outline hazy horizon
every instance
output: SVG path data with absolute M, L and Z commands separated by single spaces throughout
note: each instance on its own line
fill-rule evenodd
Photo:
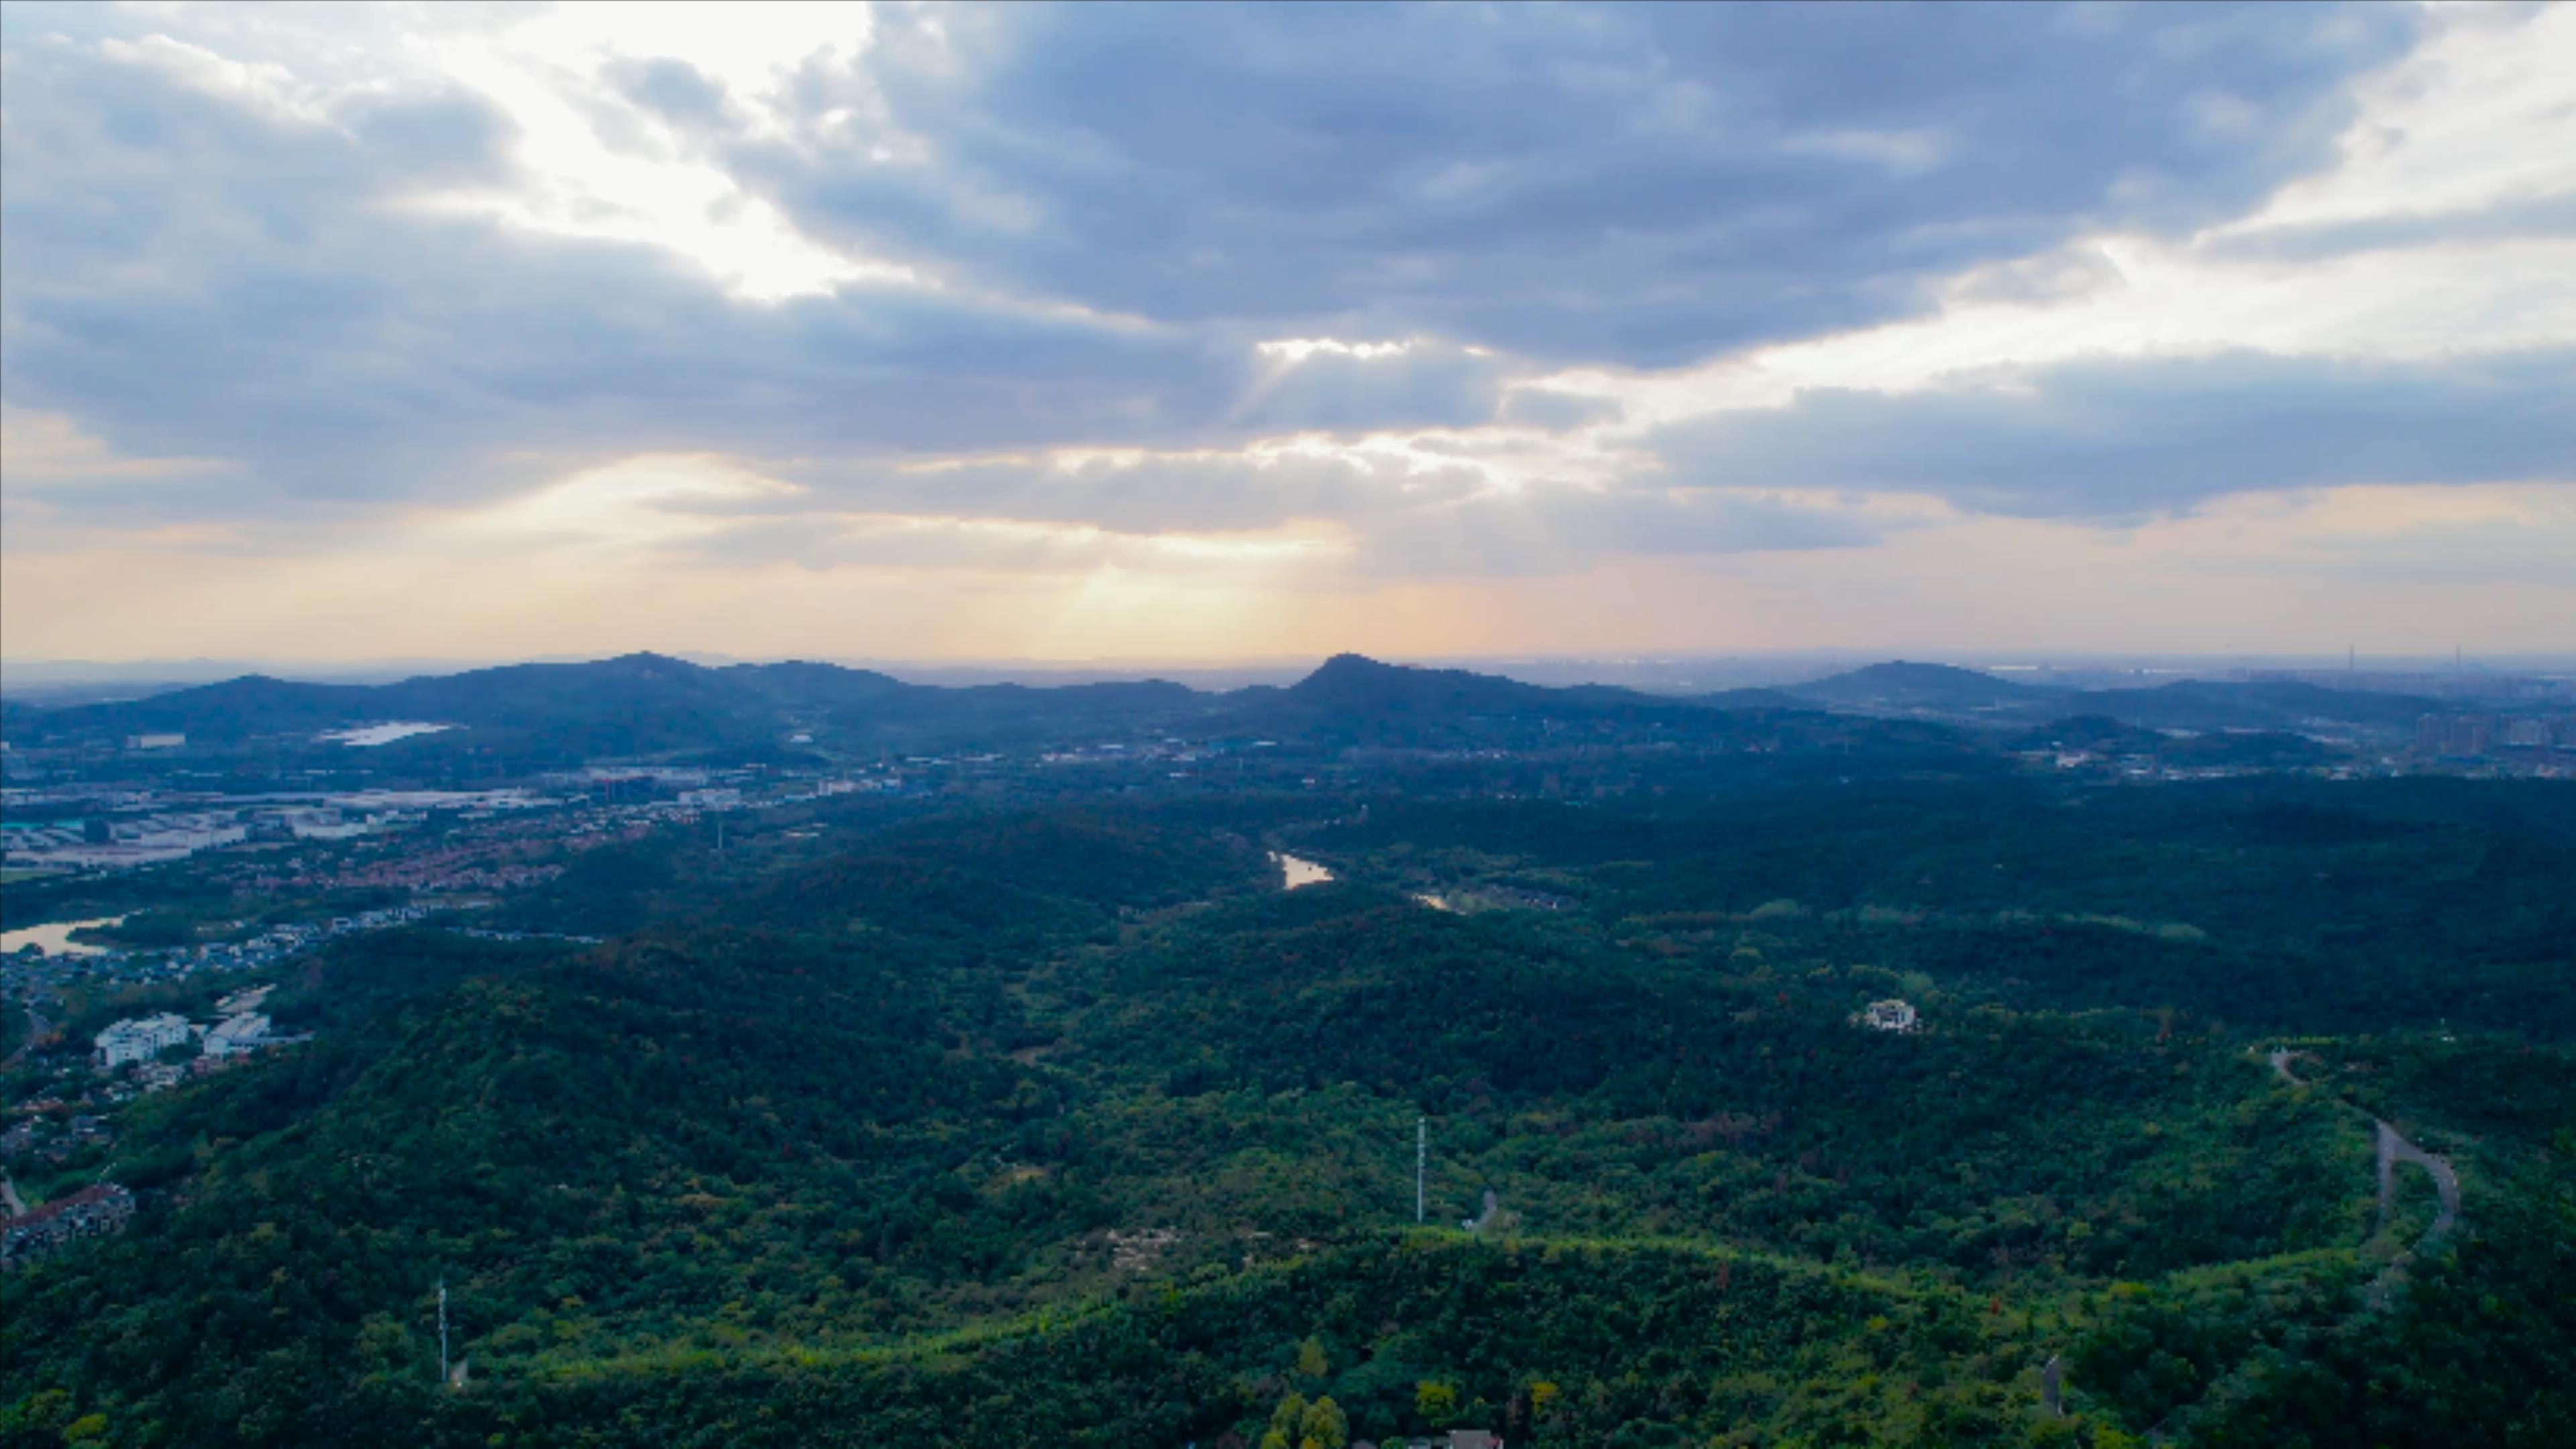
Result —
M 2361 676 L 2562 677 L 2576 673 L 2576 650 L 2481 656 L 2388 656 L 2146 654 L 1956 649 L 1912 652 L 1862 649 L 1786 649 L 1721 653 L 1384 656 L 1383 662 L 1416 667 L 1463 669 L 1547 685 L 1598 683 L 1668 691 L 1801 683 L 1880 662 L 1916 662 L 2085 683 L 2127 675 L 2149 678 L 2221 678 L 2245 672 L 2356 673 Z M 107 661 L 0 659 L 0 692 L 20 696 L 197 686 L 254 674 L 314 682 L 370 684 L 523 664 L 580 664 L 618 656 L 572 654 L 497 658 L 336 660 L 232 659 Z M 807 662 L 878 671 L 915 684 L 962 685 L 1003 682 L 1075 683 L 1156 677 L 1210 690 L 1292 682 L 1315 670 L 1329 655 L 1179 660 L 1065 659 L 923 659 L 805 655 L 743 656 L 711 652 L 642 650 L 707 666 Z
M 1388 8 L 1312 17 L 1267 8 L 113 7 L 10 3 L 0 14 L 0 341 L 0 658 L 492 659 L 660 651 L 932 661 L 1531 657 L 1775 652 L 2490 655 L 2576 646 L 2576 7 Z

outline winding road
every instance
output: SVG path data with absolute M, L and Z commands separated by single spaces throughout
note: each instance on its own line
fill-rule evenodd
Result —
M 2334 1326 L 2335 1333 L 2357 1320 L 2384 1309 L 2412 1261 L 2436 1248 L 2458 1222 L 2462 1195 L 2457 1174 L 2446 1158 L 2423 1150 L 2386 1121 L 2373 1117 L 2376 1145 L 2379 1231 L 2386 1231 L 2394 1206 L 2394 1176 L 2397 1163 L 2410 1162 L 2429 1172 L 2437 1190 L 2438 1210 L 2431 1224 L 2411 1249 L 2401 1252 L 2376 1275 L 2363 1293 L 2361 1306 Z M 2250 1361 L 2210 1385 L 2200 1398 L 2173 1411 L 2148 1431 L 2146 1438 L 2151 1445 L 2168 1443 L 2205 1405 L 2229 1395 L 2248 1370 Z M 2268 1052 L 2268 1065 L 2279 1080 L 2294 1087 L 2311 1085 L 2290 1071 L 2290 1060 L 2308 1053 L 2277 1047 Z
M 2435 1219 L 2413 1250 L 2416 1255 L 2431 1250 L 2456 1225 L 2460 1207 L 2460 1187 L 2457 1174 L 2445 1158 L 2428 1152 L 2405 1137 L 2388 1121 L 2372 1118 L 2376 1136 L 2379 1225 L 2384 1230 L 2393 1209 L 2395 1164 L 2408 1161 L 2425 1169 L 2434 1179 L 2439 1205 Z M 2287 1048 L 2273 1048 L 2268 1055 L 2269 1067 L 2282 1082 L 2292 1085 L 2310 1085 L 2290 1071 L 2290 1061 L 2303 1053 Z
M 2428 1170 L 2435 1182 L 2439 1204 L 2437 1216 L 2414 1250 L 2419 1253 L 2430 1250 L 2456 1224 L 2460 1206 L 2460 1188 L 2457 1175 L 2445 1158 L 2427 1152 L 2404 1137 L 2386 1121 L 2375 1121 L 2377 1137 L 2380 1222 L 2385 1225 L 2393 1206 L 2393 1173 L 2397 1162 L 2412 1162 Z
M 2376 1276 L 2365 1293 L 2363 1312 L 2373 1312 L 2385 1306 L 2393 1290 L 2403 1281 L 2407 1267 L 2418 1257 L 2434 1250 L 2455 1225 L 2459 1217 L 2461 1196 L 2457 1174 L 2445 1158 L 2422 1150 L 2385 1121 L 2374 1119 L 2377 1135 L 2379 1225 L 2384 1231 L 2393 1209 L 2394 1171 L 2398 1162 L 2411 1162 L 2425 1169 L 2434 1180 L 2439 1205 L 2433 1221 L 2411 1250 L 2401 1253 Z

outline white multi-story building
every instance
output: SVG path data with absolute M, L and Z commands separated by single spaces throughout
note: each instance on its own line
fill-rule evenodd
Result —
M 149 1060 L 167 1047 L 183 1044 L 191 1039 L 195 1029 L 183 1018 L 171 1012 L 120 1021 L 99 1032 L 94 1042 L 100 1066 L 112 1069 L 130 1062 Z
M 265 1044 L 269 1036 L 270 1018 L 262 1013 L 246 1012 L 227 1018 L 206 1032 L 203 1044 L 204 1055 L 211 1057 L 222 1057 L 247 1052 Z
M 1890 999 L 1870 1003 L 1860 1018 L 1863 1024 L 1877 1030 L 1899 1032 L 1909 1032 L 1918 1028 L 1919 1020 L 1915 1007 L 1900 999 Z

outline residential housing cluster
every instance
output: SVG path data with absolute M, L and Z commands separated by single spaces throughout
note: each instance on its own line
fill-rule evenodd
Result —
M 127 1187 L 101 1182 L 0 1223 L 0 1272 L 9 1270 L 83 1240 L 121 1232 L 133 1216 L 135 1201 Z

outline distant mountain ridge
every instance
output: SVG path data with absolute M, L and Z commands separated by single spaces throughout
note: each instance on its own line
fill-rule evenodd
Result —
M 1341 745 L 1440 746 L 1516 744 L 1566 735 L 1705 738 L 1730 731 L 1730 717 L 1856 714 L 2029 728 L 2074 716 L 2099 716 L 2136 729 L 2288 729 L 2316 720 L 2394 729 L 2443 706 L 2435 701 L 2332 690 L 2309 684 L 2182 681 L 2145 689 L 2074 690 L 2025 684 L 1957 666 L 1898 660 L 1795 685 L 1681 697 L 1606 685 L 1546 686 L 1471 671 L 1390 664 L 1350 652 L 1333 656 L 1296 684 L 1209 692 L 1162 680 L 1055 685 L 910 683 L 873 670 L 809 661 L 707 665 L 647 652 L 588 662 L 519 664 L 375 684 L 309 683 L 252 675 L 130 700 L 48 708 L 13 703 L 5 722 L 13 743 L 115 742 L 133 734 L 174 733 L 219 746 L 402 720 L 459 727 L 401 745 L 416 752 L 499 747 L 550 757 L 618 757 L 775 747 L 803 736 L 870 750 L 929 751 L 1025 744 L 1090 731 L 1180 730 L 1195 736 L 1262 735 Z
M 2282 728 L 2313 719 L 2387 727 L 2406 727 L 2426 714 L 2453 712 L 2458 704 L 2424 697 L 2335 689 L 2303 682 L 2182 680 L 2146 688 L 2085 691 L 2057 696 L 2070 710 L 2114 716 L 2128 723 L 2163 728 Z
M 2455 711 L 2459 704 L 2423 697 L 2338 689 L 2304 682 L 2185 679 L 2144 687 L 2079 689 L 2020 683 L 1972 669 L 1894 660 L 1774 691 L 1807 707 L 1916 714 L 1965 722 L 2033 726 L 2080 716 L 2108 720 L 2136 730 L 2293 730 L 2313 724 L 2384 729 L 2404 729 L 2426 714 Z M 1710 699 L 1729 703 L 1753 690 Z

